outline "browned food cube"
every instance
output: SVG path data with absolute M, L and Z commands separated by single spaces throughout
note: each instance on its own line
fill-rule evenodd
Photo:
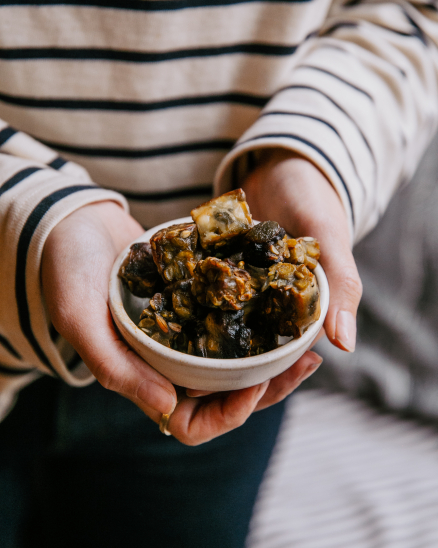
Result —
M 199 206 L 191 211 L 192 217 L 198 228 L 201 245 L 205 249 L 216 249 L 226 244 L 228 240 L 245 231 L 252 227 L 252 218 L 246 200 L 245 193 L 241 188 L 233 191 L 226 193 Z
M 129 253 L 120 268 L 118 274 L 124 283 L 135 296 L 142 297 L 148 297 L 153 295 L 162 283 L 158 270 L 154 262 L 151 249 L 149 242 L 142 242 L 131 245 Z
M 182 326 L 176 314 L 171 310 L 169 301 L 161 293 L 157 293 L 151 298 L 149 306 L 142 312 L 138 326 L 141 330 L 157 342 L 169 348 L 174 348 L 177 340 L 182 330 Z
M 269 288 L 270 279 L 268 278 L 269 272 L 269 268 L 263 268 L 255 267 L 249 264 L 245 266 L 245 270 L 250 274 L 251 278 L 250 284 L 257 293 L 261 293 L 262 292 Z
M 270 290 L 266 295 L 263 307 L 263 311 L 267 318 L 271 322 L 276 333 L 283 336 L 298 338 L 305 332 L 307 328 L 320 317 L 320 299 L 319 290 L 316 278 L 312 272 L 304 265 L 297 266 L 289 263 L 281 263 L 272 266 L 269 270 Z
M 243 310 L 235 311 L 224 311 L 219 309 L 211 312 L 207 315 L 204 321 L 198 322 L 197 331 L 194 342 L 194 353 L 199 356 L 220 359 L 229 359 L 246 357 L 250 355 L 251 341 L 251 330 L 244 325 L 243 318 Z
M 282 262 L 289 257 L 289 252 L 285 236 L 286 232 L 276 221 L 265 221 L 256 225 L 247 232 L 241 239 L 241 248 L 243 252 L 243 258 L 250 265 L 261 268 L 268 267 L 277 262 Z
M 195 266 L 202 256 L 202 251 L 197 248 L 198 233 L 195 223 L 183 223 L 162 229 L 152 236 L 150 241 L 154 260 L 159 272 L 166 283 L 171 283 L 180 280 L 192 277 Z
M 173 310 L 183 322 L 196 319 L 199 315 L 199 305 L 192 293 L 191 288 L 193 279 L 186 280 L 182 280 L 174 283 L 164 289 L 164 295 L 171 301 Z
M 315 239 L 311 237 L 302 237 L 300 238 L 287 240 L 287 245 L 290 257 L 284 260 L 293 264 L 303 264 L 313 271 L 318 263 L 320 256 L 320 249 L 319 242 Z
M 261 313 L 261 307 L 264 299 L 263 296 L 253 308 L 250 304 L 258 299 L 251 299 L 249 307 L 245 307 L 244 311 L 245 315 L 245 325 L 251 329 L 251 342 L 250 355 L 253 356 L 261 354 L 272 350 L 278 347 L 278 337 L 273 328 L 273 326 L 267 318 L 267 316 Z
M 251 285 L 251 278 L 248 272 L 237 267 L 230 261 L 221 259 L 214 257 L 210 257 L 198 263 L 195 269 L 194 278 L 192 285 L 192 293 L 201 305 L 220 308 L 224 310 L 238 310 L 243 308 L 244 304 L 255 295 L 255 291 Z

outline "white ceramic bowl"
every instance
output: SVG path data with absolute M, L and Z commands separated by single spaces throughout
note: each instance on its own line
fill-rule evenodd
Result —
M 329 287 L 324 271 L 319 264 L 314 271 L 319 285 L 321 300 L 321 315 L 318 321 L 311 325 L 301 338 L 287 342 L 275 350 L 257 356 L 235 359 L 215 359 L 199 357 L 186 354 L 167 348 L 148 337 L 136 324 L 141 312 L 147 305 L 148 300 L 133 296 L 118 277 L 119 268 L 129 251 L 129 245 L 118 257 L 112 269 L 109 290 L 109 304 L 115 323 L 126 342 L 149 364 L 175 384 L 188 388 L 203 390 L 220 391 L 239 389 L 261 383 L 280 374 L 298 360 L 311 345 L 322 326 L 328 308 L 329 298 Z M 170 225 L 193 221 L 190 216 L 164 223 L 145 232 L 136 242 L 148 241 L 155 232 Z

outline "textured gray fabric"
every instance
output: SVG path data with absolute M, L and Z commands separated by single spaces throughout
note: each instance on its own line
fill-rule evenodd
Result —
M 438 137 L 436 137 L 427 152 L 413 180 L 398 193 L 376 229 L 355 248 L 355 256 L 364 286 L 364 293 L 358 316 L 358 342 L 356 352 L 351 355 L 338 351 L 324 341 L 317 347 L 326 360 L 308 385 L 347 390 L 351 393 L 369 398 L 394 410 L 410 412 L 438 420 Z
M 246 548 L 436 548 L 438 544 L 438 454 L 437 428 L 412 419 L 402 419 L 393 414 L 380 413 L 363 402 L 346 394 L 331 394 L 318 390 L 300 392 L 290 400 L 275 452 L 260 491 Z

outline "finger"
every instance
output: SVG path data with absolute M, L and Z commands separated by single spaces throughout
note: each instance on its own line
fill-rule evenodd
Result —
M 320 260 L 329 281 L 330 293 L 330 304 L 324 324 L 326 334 L 331 343 L 343 350 L 350 352 L 355 351 L 356 337 L 356 318 L 358 306 L 362 295 L 362 284 L 351 252 L 348 247 L 337 253 L 331 253 L 331 249 L 334 249 L 334 245 L 325 244 L 326 253 Z
M 312 375 L 319 367 L 323 360 L 319 355 L 312 351 L 308 351 L 296 362 L 287 370 L 270 381 L 269 386 L 264 395 L 259 401 L 255 409 L 257 411 L 268 407 L 281 401 L 293 392 L 301 383 Z
M 266 382 L 256 386 L 240 390 L 217 394 L 205 401 L 195 398 L 185 398 L 179 402 L 169 421 L 167 428 L 179 441 L 188 445 L 196 445 L 203 443 L 232 430 L 242 425 L 255 409 L 257 403 L 264 394 L 270 382 Z
M 87 366 L 102 386 L 110 390 L 117 392 L 126 397 L 141 407 L 149 416 L 166 413 L 170 413 L 174 410 L 177 401 L 175 389 L 172 384 L 144 361 L 131 349 L 124 342 L 114 327 L 109 309 L 105 301 L 98 294 L 90 292 L 88 296 L 87 313 L 82 314 L 78 322 L 77 312 L 69 315 L 69 326 L 64 325 L 62 329 L 64 335 L 79 353 Z
M 196 398 L 197 397 L 201 397 L 209 395 L 215 392 L 210 391 L 207 391 L 192 389 L 186 389 L 186 394 L 188 397 L 192 397 Z

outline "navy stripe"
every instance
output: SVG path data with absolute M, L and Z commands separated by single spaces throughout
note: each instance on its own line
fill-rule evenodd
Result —
M 65 188 L 56 191 L 44 198 L 34 209 L 29 216 L 21 232 L 17 248 L 17 253 L 15 283 L 15 293 L 21 329 L 24 335 L 27 339 L 41 362 L 54 372 L 56 376 L 57 374 L 49 360 L 36 339 L 32 329 L 30 318 L 30 314 L 26 290 L 26 267 L 28 250 L 33 236 L 39 224 L 48 211 L 58 202 L 71 194 L 84 190 L 95 189 L 95 186 L 87 185 L 76 185 Z
M 426 47 L 428 42 L 427 37 L 423 31 L 416 22 L 410 15 L 407 11 L 407 10 L 400 6 L 400 9 L 413 28 L 414 29 L 412 35 L 413 36 L 419 39 Z
M 63 159 L 63 158 L 59 156 L 56 158 L 51 162 L 47 165 L 53 169 L 58 170 L 62 168 L 67 162 L 67 160 Z
M 261 0 L 156 0 L 151 1 L 121 0 L 94 0 L 90 1 L 80 0 L 73 0 L 55 1 L 57 0 L 39 2 L 38 0 L 21 0 L 13 2 L 2 2 L 1 6 L 17 6 L 21 5 L 32 6 L 60 6 L 69 5 L 85 7 L 101 7 L 111 9 L 145 11 L 170 11 L 194 8 L 203 8 L 251 3 L 260 3 Z M 309 2 L 312 0 L 262 0 L 265 3 L 296 4 Z
M 193 197 L 198 196 L 211 196 L 213 193 L 213 186 L 212 184 L 208 186 L 198 186 L 185 189 L 171 190 L 163 192 L 147 193 L 141 193 L 129 192 L 117 189 L 113 189 L 120 193 L 128 199 L 134 201 L 150 201 L 154 202 L 163 201 L 168 201 Z
M 305 85 L 290 85 L 292 86 L 287 86 L 279 90 L 277 93 L 280 93 L 287 90 L 298 89 L 303 89 L 313 91 L 322 95 L 329 101 L 349 119 L 353 124 L 356 128 L 369 152 L 373 160 L 374 164 L 374 168 L 376 169 L 376 162 L 374 154 L 371 147 L 361 129 L 353 118 L 336 102 L 332 98 L 322 91 L 320 89 Z
M 413 29 L 413 31 L 409 33 L 400 31 L 392 27 L 388 27 L 383 25 L 375 25 L 381 29 L 396 34 L 403 37 L 416 38 L 420 40 L 423 44 L 427 45 L 427 40 L 425 35 L 422 30 L 402 7 L 401 10 L 411 25 Z M 335 32 L 339 29 L 346 28 L 355 28 L 359 26 L 359 24 L 355 22 L 340 22 L 325 30 L 319 36 L 326 36 L 331 34 Z M 355 5 L 355 3 L 350 3 L 347 5 L 351 6 Z
M 383 25 L 379 25 L 379 28 L 386 31 L 393 33 L 399 36 L 410 38 L 415 38 L 419 40 L 425 45 L 427 45 L 427 43 L 426 38 L 424 34 L 418 26 L 414 27 L 414 28 L 413 32 L 403 32 L 399 30 L 389 27 Z
M 365 186 L 358 173 L 356 165 L 352 156 L 348 148 L 345 144 L 340 134 L 336 128 L 331 124 L 325 120 L 318 117 L 307 114 L 297 112 L 277 111 L 266 111 L 261 116 L 277 115 L 286 116 L 295 116 L 307 118 L 314 120 L 325 125 L 335 133 L 339 139 L 343 146 L 349 158 L 355 173 L 358 179 L 362 186 L 362 190 L 363 190 L 365 194 Z
M 297 45 L 278 45 L 258 43 L 250 43 L 248 44 L 238 44 L 226 46 L 195 48 L 161 52 L 149 52 L 127 51 L 109 49 L 87 48 L 24 48 L 0 49 L 0 59 L 7 60 L 42 60 L 51 59 L 74 60 L 99 60 L 118 61 L 136 63 L 152 63 L 190 58 L 199 58 L 235 54 L 263 55 L 268 56 L 283 56 L 292 54 L 296 51 Z
M 15 349 L 11 344 L 4 336 L 0 335 L 0 345 L 4 347 L 8 352 L 16 358 L 21 360 L 23 358 L 22 357 Z
M 31 175 L 36 172 L 43 168 L 37 167 L 29 167 L 20 171 L 14 175 L 3 184 L 0 188 L 0 197 L 6 192 L 16 185 L 18 184 Z
M 207 105 L 219 103 L 229 103 L 262 108 L 270 98 L 269 96 L 262 96 L 251 94 L 235 92 L 235 93 L 218 94 L 201 96 L 183 97 L 158 101 L 144 102 L 89 99 L 52 99 L 16 96 L 0 93 L 0 100 L 6 103 L 24 107 L 50 109 L 83 110 L 99 110 L 143 112 L 159 110 L 171 108 Z
M 0 131 L 0 147 L 4 145 L 10 138 L 11 137 L 17 133 L 17 130 L 13 129 L 14 128 L 7 126 L 9 127 L 7 127 Z
M 40 139 L 41 142 L 54 149 L 72 154 L 90 157 L 125 158 L 136 159 L 140 159 L 156 157 L 177 154 L 231 149 L 236 140 L 225 139 L 170 145 L 160 147 L 143 149 L 118 149 L 106 147 L 87 147 L 62 144 L 45 141 Z
M 268 134 L 260 135 L 239 143 L 239 147 L 246 144 L 256 140 L 274 138 L 284 138 L 296 140 L 301 142 L 318 152 L 321 156 L 325 158 L 328 163 L 332 166 L 339 178 L 346 192 L 349 201 L 352 217 L 353 227 L 355 222 L 353 204 L 349 190 L 339 170 L 331 159 L 327 155 L 323 150 L 318 147 L 313 143 L 305 139 L 300 136 L 293 134 L 283 133 L 278 134 Z
M 25 375 L 31 373 L 35 371 L 35 369 L 20 369 L 10 368 L 4 365 L 0 365 L 0 374 L 6 375 L 9 376 L 14 376 Z
M 320 72 L 330 76 L 338 80 L 347 85 L 353 89 L 361 93 L 374 102 L 373 97 L 369 93 L 337 75 L 325 69 L 311 65 L 307 65 L 303 64 L 296 67 L 296 69 L 303 68 Z

